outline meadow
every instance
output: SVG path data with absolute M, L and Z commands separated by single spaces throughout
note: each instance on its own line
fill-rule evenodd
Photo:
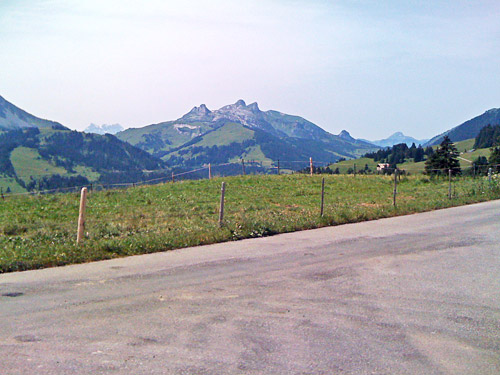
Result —
M 456 177 L 452 182 L 453 199 L 448 199 L 448 178 L 430 178 L 422 175 L 402 177 L 398 184 L 397 206 L 393 207 L 394 178 L 390 176 L 364 175 L 296 175 L 262 175 L 240 176 L 132 187 L 126 189 L 89 192 L 87 201 L 85 236 L 81 244 L 76 245 L 76 235 L 80 193 L 9 196 L 0 201 L 0 273 L 41 268 L 177 249 L 185 247 L 242 239 L 407 214 L 500 198 L 499 184 L 495 178 L 490 184 L 486 178 Z M 225 219 L 221 228 L 218 223 L 221 182 L 226 181 Z M 325 197 L 324 216 L 320 217 L 321 181 L 325 177 Z

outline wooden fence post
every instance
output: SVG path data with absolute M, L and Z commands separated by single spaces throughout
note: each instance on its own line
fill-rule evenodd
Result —
M 488 179 L 491 184 L 492 178 L 492 169 L 491 166 L 488 170 Z
M 211 167 L 211 163 L 209 163 L 208 167 L 209 175 L 209 179 L 212 179 Z
M 325 179 L 323 176 L 322 180 L 321 195 L 321 208 L 320 213 L 321 217 L 323 217 L 324 211 L 324 197 L 325 183 Z
M 278 158 L 277 170 L 277 174 L 280 175 L 280 162 Z
M 354 176 L 356 176 L 356 165 L 354 162 L 353 169 Z
M 450 169 L 448 171 L 449 177 L 449 181 L 448 198 L 451 199 L 452 199 L 452 170 Z
M 398 178 L 397 180 L 398 175 L 398 171 L 399 170 L 395 169 L 394 176 L 394 182 L 393 199 L 393 206 L 396 207 L 396 202 L 397 190 L 397 186 Z
M 241 160 L 242 164 L 242 171 L 243 175 L 246 175 L 245 169 L 245 165 L 243 157 Z
M 175 181 L 174 173 L 172 170 L 172 183 L 176 182 Z
M 84 187 L 81 190 L 81 195 L 79 212 L 78 223 L 77 240 L 77 244 L 79 244 L 83 238 L 85 226 L 85 213 L 87 194 L 87 189 L 88 188 Z
M 310 157 L 310 174 L 311 178 L 313 174 L 313 164 L 312 157 Z
M 220 207 L 219 214 L 219 225 L 221 228 L 223 224 L 224 210 L 224 206 L 225 188 L 225 182 L 222 182 L 221 191 Z

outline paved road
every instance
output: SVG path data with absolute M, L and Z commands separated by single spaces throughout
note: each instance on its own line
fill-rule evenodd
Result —
M 0 374 L 396 374 L 500 374 L 500 200 L 476 205 L 396 218 L 163 253 L 45 270 L 0 275 Z

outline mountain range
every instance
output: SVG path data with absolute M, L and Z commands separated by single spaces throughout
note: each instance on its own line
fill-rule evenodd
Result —
M 412 137 L 404 135 L 402 132 L 396 132 L 389 137 L 384 139 L 372 141 L 365 140 L 363 141 L 368 142 L 383 148 L 387 147 L 391 147 L 397 144 L 405 143 L 410 147 L 414 142 L 416 146 L 421 145 L 426 143 L 429 139 L 418 140 Z
M 315 162 L 331 163 L 342 158 L 355 158 L 390 144 L 424 142 L 407 136 L 399 132 L 384 140 L 371 142 L 353 138 L 345 129 L 335 136 L 302 117 L 290 115 L 273 110 L 261 111 L 257 103 L 247 104 L 242 100 L 213 111 L 203 104 L 194 108 L 179 119 L 122 131 L 115 135 L 107 134 L 103 135 L 74 131 L 57 122 L 39 118 L 15 106 L 0 96 L 0 188 L 17 192 L 86 184 L 90 182 L 110 183 L 131 182 L 149 178 L 164 177 L 173 170 L 188 170 L 208 164 L 236 162 L 241 158 L 261 162 L 260 172 L 264 172 L 272 164 L 281 161 L 282 169 L 287 161 L 289 170 L 302 167 L 291 162 L 301 161 L 303 166 L 311 156 Z M 500 109 L 492 109 L 431 139 L 425 145 L 438 144 L 446 134 L 454 141 L 474 138 L 484 126 L 500 124 Z M 96 126 L 86 130 L 109 131 L 109 126 Z
M 352 138 L 345 130 L 339 136 L 329 133 L 313 123 L 301 117 L 286 114 L 273 110 L 261 111 L 257 103 L 247 104 L 239 99 L 236 103 L 224 106 L 217 110 L 211 111 L 203 104 L 194 108 L 177 120 L 164 122 L 140 128 L 128 129 L 117 134 L 118 138 L 134 145 L 165 161 L 170 166 L 199 166 L 207 163 L 235 161 L 241 158 L 273 163 L 278 160 L 308 160 L 310 156 L 317 161 L 332 162 L 342 158 L 354 158 L 377 148 L 372 144 Z

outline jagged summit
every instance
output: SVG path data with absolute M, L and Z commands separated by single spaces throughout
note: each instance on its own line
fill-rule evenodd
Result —
M 246 105 L 245 101 L 241 99 L 237 101 L 234 105 L 238 107 L 245 107 Z
M 212 112 L 209 110 L 205 104 L 202 104 L 198 107 L 196 106 L 191 109 L 191 111 L 184 115 L 180 120 L 189 121 L 205 120 L 210 121 L 213 116 L 212 117 Z
M 251 111 L 255 113 L 260 112 L 260 110 L 258 106 L 258 103 L 256 102 L 252 103 L 248 106 L 248 107 Z
M 206 107 L 206 105 L 205 104 L 201 104 L 199 107 L 195 106 L 188 114 L 194 114 L 205 115 L 212 112 Z

